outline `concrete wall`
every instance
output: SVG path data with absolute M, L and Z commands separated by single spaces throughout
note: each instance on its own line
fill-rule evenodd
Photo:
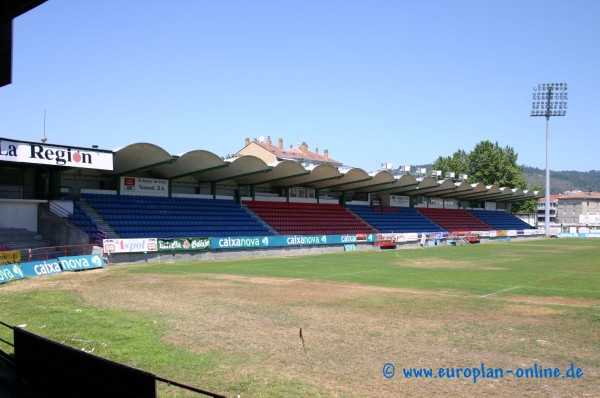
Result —
M 38 231 L 43 237 L 49 241 L 50 246 L 62 246 L 86 244 L 90 243 L 88 235 L 71 224 L 66 220 L 59 217 L 42 206 L 40 206 L 38 210 Z
M 43 200 L 30 200 L 20 199 L 16 200 L 8 199 L 0 199 L 0 228 L 24 228 L 33 232 L 38 232 L 38 204 L 47 202 Z

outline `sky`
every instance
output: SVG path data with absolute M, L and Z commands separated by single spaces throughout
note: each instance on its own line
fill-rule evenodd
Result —
M 546 168 L 546 118 L 530 116 L 533 87 L 540 83 L 568 82 L 568 110 L 566 116 L 549 118 L 549 160 L 550 170 L 599 170 L 600 133 L 595 116 L 600 110 L 600 2 L 592 0 L 413 1 L 359 0 L 172 0 L 50 0 L 14 20 L 13 59 L 13 83 L 0 89 L 0 137 L 38 142 L 45 133 L 49 144 L 114 149 L 141 142 L 153 143 L 176 155 L 201 148 L 223 157 L 243 149 L 245 138 L 270 137 L 275 143 L 282 137 L 285 148 L 305 141 L 310 149 L 328 150 L 330 157 L 352 167 L 375 172 L 383 162 L 396 166 L 429 164 L 460 149 L 470 152 L 480 141 L 488 140 L 516 150 L 519 164 Z

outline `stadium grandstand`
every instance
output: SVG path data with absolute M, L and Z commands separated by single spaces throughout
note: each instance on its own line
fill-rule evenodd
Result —
M 392 170 L 388 168 L 372 172 L 346 166 L 329 157 L 329 152 L 310 151 L 306 142 L 283 150 L 283 139 L 275 146 L 268 136 L 266 141 L 246 139 L 244 147 L 228 160 L 201 148 L 177 156 L 152 143 L 137 143 L 115 150 L 75 147 L 44 142 L 38 143 L 0 137 L 0 211 L 3 229 L 20 228 L 37 235 L 50 246 L 92 243 L 100 244 L 107 239 L 203 237 L 261 237 L 295 235 L 320 235 L 402 233 L 422 234 L 504 230 L 522 231 L 534 228 L 510 214 L 511 202 L 541 198 L 543 193 L 506 187 L 488 186 L 463 179 L 441 178 L 435 173 L 420 175 L 408 169 Z M 4 236 L 0 242 L 3 248 L 16 248 L 16 242 Z M 65 224 L 78 231 L 65 234 Z

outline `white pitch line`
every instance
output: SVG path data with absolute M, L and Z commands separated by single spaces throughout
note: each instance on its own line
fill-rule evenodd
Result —
M 504 292 L 520 288 L 522 286 L 516 286 L 512 287 L 498 291 L 488 294 L 480 296 L 478 297 L 483 298 L 488 297 L 494 295 Z

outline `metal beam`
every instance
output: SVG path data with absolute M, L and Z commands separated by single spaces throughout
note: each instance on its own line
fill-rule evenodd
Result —
M 171 164 L 176 162 L 178 158 L 177 156 L 174 156 L 169 159 L 155 163 L 147 165 L 142 166 L 134 169 L 132 169 L 115 174 L 115 176 L 119 177 L 128 174 L 138 173 L 139 172 L 148 170 L 155 167 L 167 164 Z

